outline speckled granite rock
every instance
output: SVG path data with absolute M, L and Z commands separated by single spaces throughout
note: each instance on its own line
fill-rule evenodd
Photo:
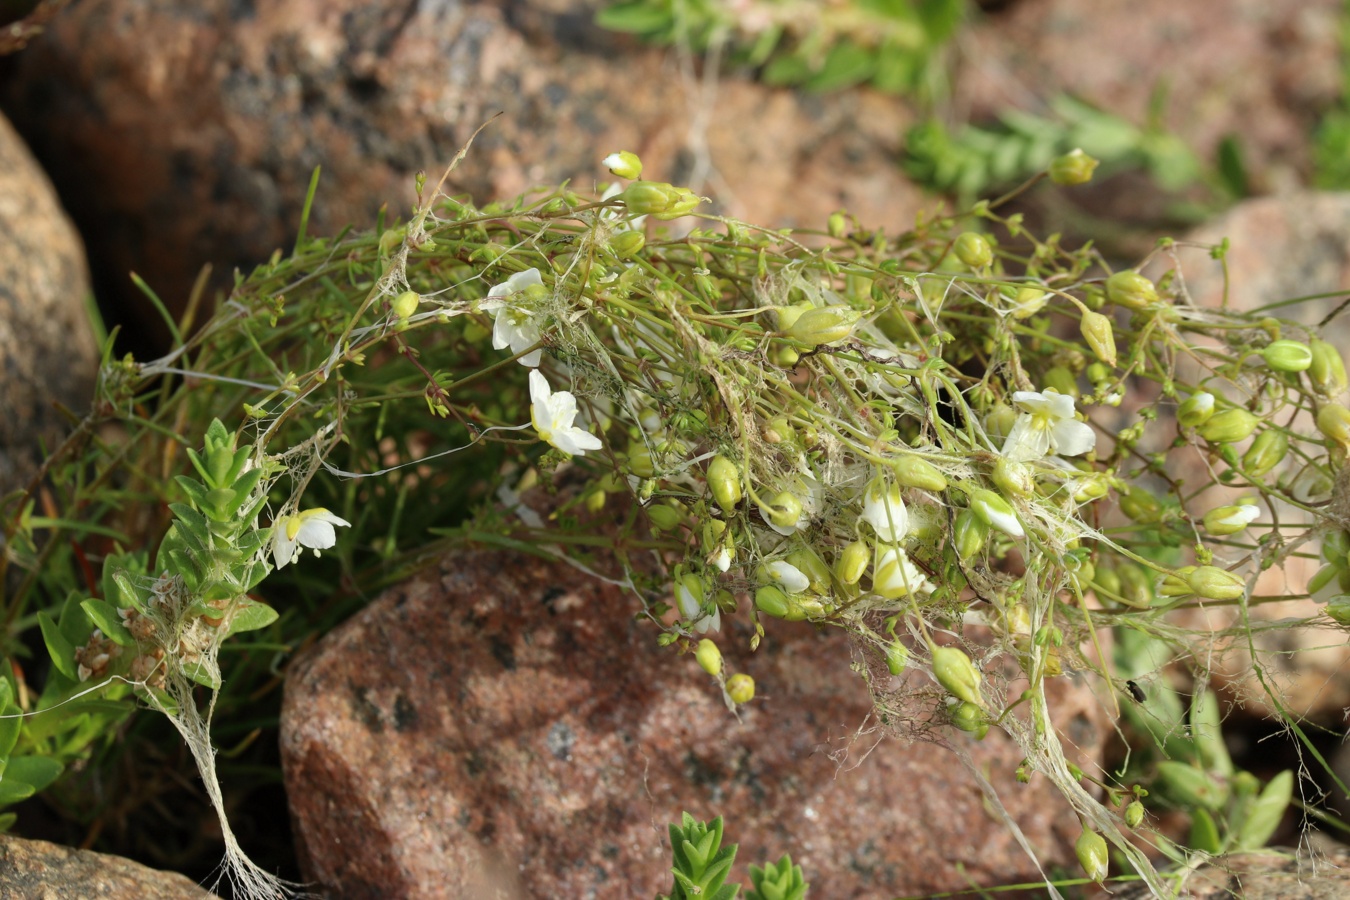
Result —
M 717 208 L 765 225 L 821 227 L 830 212 L 846 206 L 871 226 L 911 227 L 922 198 L 893 163 L 909 114 L 893 98 L 862 92 L 820 98 L 769 88 L 732 76 L 724 77 L 701 125 L 699 87 L 686 83 L 672 57 L 589 25 L 590 7 L 543 2 L 397 3 L 356 0 L 283 0 L 269 3 L 211 0 L 186 5 L 174 0 L 88 0 L 69 9 L 0 78 L 0 100 L 44 160 L 85 231 L 99 234 L 90 251 L 101 281 L 134 296 L 125 274 L 134 269 L 149 281 L 171 307 L 181 307 L 203 262 L 213 261 L 222 277 L 234 266 L 251 266 L 293 241 L 311 170 L 324 166 L 310 233 L 334 233 L 347 224 L 369 227 L 382 203 L 396 216 L 413 204 L 412 176 L 421 168 L 438 175 L 477 127 L 499 110 L 506 113 L 485 130 L 450 185 L 479 199 L 510 198 L 533 185 L 572 179 L 583 189 L 610 177 L 598 160 L 622 147 L 641 153 L 650 178 L 683 182 L 701 172 L 701 192 L 717 197 Z
M 24 486 L 39 465 L 39 441 L 50 447 L 59 441 L 68 424 L 52 407 L 54 400 L 82 413 L 90 402 L 99 355 L 83 306 L 90 289 L 82 242 L 62 210 L 50 183 L 6 119 L 0 114 L 0 395 L 4 412 L 0 417 L 0 496 Z
M 931 744 L 907 744 L 861 731 L 876 724 L 865 685 L 850 669 L 850 647 L 840 633 L 772 622 L 765 646 L 747 659 L 744 632 L 720 637 L 730 668 L 754 674 L 759 697 L 736 722 L 692 659 L 657 649 L 652 630 L 633 620 L 633 596 L 540 558 L 486 551 L 449 554 L 437 567 L 388 592 L 290 667 L 282 716 L 281 756 L 305 874 L 338 897 L 648 897 L 670 885 L 666 824 L 685 810 L 703 818 L 724 814 L 729 838 L 741 844 L 735 876 L 745 880 L 747 865 L 789 852 L 805 869 L 815 897 L 836 898 L 906 895 L 1028 880 L 1035 871 L 950 751 Z M 1078 823 L 1042 778 L 1021 786 L 1013 776 L 1022 754 L 999 733 L 979 743 L 952 732 L 972 753 L 1046 865 L 1071 865 Z M 1103 732 L 1094 698 L 1063 679 L 1069 735 L 1088 761 L 1099 756 Z
M 23 900 L 173 900 L 219 900 L 215 896 L 180 874 L 152 869 L 121 857 L 70 848 L 42 841 L 28 840 L 0 833 L 0 897 Z
M 1338 847 L 1310 858 L 1306 851 L 1287 848 L 1270 848 L 1218 858 L 1189 876 L 1179 897 L 1194 900 L 1231 900 L 1236 897 L 1245 900 L 1341 900 L 1350 895 L 1350 849 Z M 1152 896 L 1146 888 L 1138 886 L 1124 889 L 1113 895 L 1119 900 L 1148 900 Z

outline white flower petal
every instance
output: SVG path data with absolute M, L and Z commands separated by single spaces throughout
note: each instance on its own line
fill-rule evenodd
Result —
M 1024 529 L 1014 513 L 1006 513 L 993 509 L 988 509 L 987 514 L 990 526 L 1014 538 L 1020 539 L 1025 536 Z
M 894 487 L 887 488 L 883 485 L 875 485 L 868 489 L 864 498 L 863 518 L 871 525 L 880 540 L 890 543 L 902 540 L 909 532 L 908 512 L 898 488 Z
M 1002 455 L 1012 462 L 1022 462 L 1040 459 L 1048 453 L 1050 448 L 1050 433 L 1042 418 L 1028 413 L 1023 413 L 1017 417 L 1002 449 Z
M 765 568 L 784 590 L 791 594 L 805 592 L 809 587 L 810 583 L 808 577 L 796 567 L 783 560 L 777 560 L 767 563 Z
M 1069 456 L 1081 455 L 1095 449 L 1096 441 L 1096 434 L 1089 424 L 1070 418 L 1059 420 L 1052 428 L 1050 436 L 1050 446 L 1052 451 L 1060 455 Z
M 929 593 L 935 588 L 927 580 L 922 571 L 915 566 L 902 548 L 891 546 L 879 555 L 875 563 L 872 590 L 886 599 L 896 599 L 907 596 L 911 593 Z

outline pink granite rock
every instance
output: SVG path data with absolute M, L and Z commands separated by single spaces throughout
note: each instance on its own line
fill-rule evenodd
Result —
M 181 874 L 156 870 L 120 857 L 0 834 L 0 897 L 23 900 L 83 900 L 96 897 L 102 900 L 219 900 L 216 896 L 197 885 Z
M 772 622 L 766 642 L 753 657 L 743 651 L 748 633 L 723 634 L 719 640 L 731 669 L 751 672 L 758 682 L 758 697 L 736 721 L 692 658 L 656 648 L 654 631 L 633 618 L 638 600 L 564 565 L 529 556 L 477 551 L 448 554 L 437 567 L 388 592 L 295 663 L 288 675 L 281 736 L 284 773 L 303 867 L 335 897 L 647 897 L 670 886 L 666 825 L 686 810 L 701 818 L 725 815 L 728 839 L 741 845 L 734 877 L 746 879 L 746 865 L 789 853 L 804 867 L 815 897 L 884 897 L 1036 879 L 1033 867 L 951 752 L 938 746 L 882 739 L 865 685 L 850 669 L 850 648 L 842 633 Z M 980 744 L 951 731 L 971 752 L 1046 865 L 1071 865 L 1078 821 L 1042 779 L 1021 786 L 1013 776 L 1022 754 L 997 731 Z M 1101 754 L 1100 712 L 1086 690 L 1069 690 L 1065 733 L 1088 761 Z

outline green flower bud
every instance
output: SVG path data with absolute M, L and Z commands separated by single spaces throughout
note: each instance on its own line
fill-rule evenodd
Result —
M 800 361 L 801 355 L 797 349 L 789 345 L 784 344 L 778 347 L 774 352 L 772 359 L 775 364 L 783 368 L 792 368 Z
M 991 437 L 1000 440 L 1006 438 L 1011 431 L 1017 417 L 1017 413 L 1005 403 L 999 402 L 992 407 L 986 416 L 984 424 Z
M 833 238 L 841 238 L 845 234 L 847 223 L 844 214 L 840 212 L 835 212 L 830 215 L 827 220 L 827 224 L 828 234 Z
M 853 585 L 858 583 L 866 571 L 871 559 L 871 550 L 864 541 L 859 540 L 848 544 L 840 554 L 835 564 L 835 574 L 841 583 L 848 585 Z
M 795 430 L 785 417 L 778 416 L 768 421 L 763 431 L 765 441 L 771 444 L 775 444 L 791 440 L 795 435 Z
M 1262 350 L 1261 354 L 1270 368 L 1276 371 L 1291 373 L 1304 372 L 1312 366 L 1313 354 L 1309 346 L 1297 341 L 1285 339 L 1274 341 Z
M 755 684 L 752 677 L 744 673 L 737 673 L 729 678 L 726 684 L 726 692 L 732 701 L 738 705 L 750 702 L 755 694 Z
M 1205 565 L 1196 568 L 1186 576 L 1186 582 L 1198 597 L 1216 600 L 1234 600 L 1243 597 L 1246 592 L 1246 580 L 1238 575 L 1211 565 Z
M 1030 497 L 1035 491 L 1035 480 L 1029 467 L 1022 463 L 1011 461 L 1001 455 L 996 462 L 991 474 L 991 479 L 1005 496 Z
M 1216 407 L 1216 399 L 1214 395 L 1208 392 L 1203 391 L 1193 394 L 1180 404 L 1177 411 L 1177 420 L 1182 426 L 1193 428 L 1202 425 L 1214 414 Z
M 1342 594 L 1331 598 L 1324 611 L 1332 619 L 1342 626 L 1350 626 L 1350 595 Z
M 829 594 L 831 587 L 831 573 L 829 568 L 813 549 L 803 546 L 792 550 L 786 557 L 786 562 L 798 569 L 809 581 L 809 589 L 818 594 Z
M 1132 270 L 1125 270 L 1111 275 L 1106 282 L 1107 298 L 1114 304 L 1134 310 L 1142 310 L 1157 302 L 1159 298 L 1155 286 L 1151 280 Z
M 663 503 L 655 503 L 645 508 L 653 530 L 664 532 L 673 530 L 678 527 L 684 519 L 683 513 L 679 510 Z
M 1165 575 L 1159 586 L 1159 592 L 1162 596 L 1171 598 L 1189 596 L 1194 592 L 1188 581 L 1188 576 L 1196 570 L 1197 566 L 1185 566 L 1179 568 L 1172 573 Z
M 702 199 L 687 188 L 672 188 L 672 199 L 670 205 L 665 210 L 653 213 L 654 218 L 666 221 L 681 217 L 691 212 L 701 203 Z
M 1118 596 L 1122 593 L 1123 583 L 1116 569 L 1103 565 L 1096 568 L 1094 581 L 1097 586 L 1106 591 Z
M 984 489 L 975 489 L 970 492 L 970 508 L 985 524 L 1014 538 L 1021 538 L 1025 536 L 1024 530 L 1016 516 L 1012 506 L 1000 495 L 992 491 Z
M 1197 433 L 1205 440 L 1211 443 L 1235 443 L 1250 436 L 1259 423 L 1259 419 L 1245 409 L 1234 407 L 1216 413 L 1197 429 Z
M 960 730 L 975 735 L 977 739 L 981 739 L 987 734 L 989 727 L 987 719 L 980 707 L 972 703 L 962 702 L 949 711 L 951 724 Z
M 621 151 L 611 154 L 604 159 L 603 163 L 613 175 L 626 179 L 635 179 L 640 178 L 643 166 L 639 156 L 629 151 Z
M 1121 581 L 1121 589 L 1119 593 L 1123 601 L 1135 608 L 1147 608 L 1152 605 L 1153 597 L 1152 580 L 1142 567 L 1132 562 L 1124 562 L 1116 566 L 1115 570 Z
M 804 312 L 786 329 L 787 336 L 809 347 L 813 347 L 842 340 L 850 335 L 854 326 L 861 317 L 862 312 L 838 305 L 811 309 Z
M 701 639 L 698 644 L 695 653 L 696 660 L 702 669 L 712 676 L 716 676 L 722 671 L 723 659 L 719 649 L 713 641 L 708 639 Z
M 796 526 L 803 513 L 803 507 L 800 500 L 790 492 L 784 491 L 775 496 L 768 505 L 761 507 L 761 513 L 771 524 L 781 528 L 792 528 Z
M 677 188 L 667 183 L 643 181 L 635 181 L 619 195 L 631 213 L 638 215 L 650 214 L 663 219 L 669 219 L 686 213 L 698 204 L 698 198 L 694 197 L 692 205 L 688 205 L 689 198 L 694 196 L 685 188 Z
M 793 326 L 801 315 L 815 307 L 808 303 L 800 303 L 776 308 L 775 314 L 779 331 L 785 332 Z
M 1016 319 L 1025 319 L 1031 317 L 1044 308 L 1047 302 L 1047 292 L 1043 289 L 1027 286 L 1021 286 L 1017 291 L 1012 300 L 1011 316 Z
M 639 442 L 635 442 L 630 445 L 628 452 L 628 463 L 629 473 L 641 479 L 653 478 L 655 471 L 651 451 L 646 445 Z
M 988 540 L 990 530 L 989 525 L 972 510 L 968 508 L 957 515 L 955 523 L 954 544 L 959 556 L 964 560 L 972 559 L 982 552 Z
M 1098 358 L 1111 367 L 1117 364 L 1117 352 L 1111 319 L 1100 313 L 1089 311 L 1084 313 L 1080 325 L 1082 335 Z
M 645 237 L 640 231 L 624 231 L 613 236 L 609 242 L 609 249 L 616 257 L 622 260 L 630 259 L 642 250 L 645 245 Z
M 710 461 L 706 475 L 708 485 L 715 501 L 724 512 L 731 513 L 739 504 L 743 498 L 739 469 L 737 465 L 722 455 L 717 455 Z
M 1091 880 L 1100 884 L 1107 878 L 1109 871 L 1109 855 L 1106 840 L 1098 833 L 1085 828 L 1075 844 L 1075 853 L 1084 871 Z
M 985 704 L 979 690 L 981 675 L 967 655 L 958 648 L 946 646 L 933 646 L 932 651 L 932 667 L 935 678 L 946 690 L 958 699 L 982 708 Z
M 947 479 L 935 466 L 916 456 L 904 455 L 892 463 L 892 468 L 899 483 L 904 486 L 933 491 L 944 491 L 947 486 Z
M 1052 182 L 1061 186 L 1076 186 L 1089 182 L 1092 178 L 1095 169 L 1098 165 L 1098 160 L 1088 155 L 1080 147 L 1053 159 L 1048 168 L 1048 173 Z
M 1316 419 L 1317 426 L 1323 435 L 1350 451 L 1350 410 L 1339 404 L 1327 404 L 1318 411 Z
M 1138 827 L 1143 820 L 1145 812 L 1144 804 L 1137 800 L 1133 800 L 1126 808 L 1124 812 L 1124 820 L 1127 827 L 1133 829 Z
M 903 673 L 907 666 L 909 655 L 908 650 L 897 637 L 886 647 L 885 654 L 887 668 L 891 675 L 897 676 Z
M 965 232 L 958 237 L 954 245 L 954 253 L 962 263 L 973 270 L 983 269 L 991 264 L 993 260 L 993 252 L 988 240 L 981 234 L 973 232 Z
M 1203 515 L 1202 523 L 1207 533 L 1216 536 L 1228 536 L 1242 531 L 1261 513 L 1254 504 L 1243 504 L 1241 505 L 1229 505 L 1216 508 Z
M 1308 373 L 1310 381 L 1319 392 L 1328 397 L 1337 397 L 1347 389 L 1347 376 L 1345 363 L 1339 351 L 1333 345 L 1315 338 L 1310 341 L 1312 358 Z
M 1284 459 L 1289 449 L 1289 443 L 1287 435 L 1279 429 L 1272 428 L 1264 431 L 1258 435 L 1242 458 L 1243 467 L 1248 474 L 1255 477 L 1265 475 Z
M 1063 366 L 1054 366 L 1047 370 L 1042 379 L 1044 388 L 1062 394 L 1078 398 L 1080 394 L 1076 378 L 1070 370 Z
M 420 295 L 413 291 L 404 291 L 396 296 L 391 302 L 391 309 L 395 317 L 401 320 L 409 318 L 416 310 L 420 302 Z

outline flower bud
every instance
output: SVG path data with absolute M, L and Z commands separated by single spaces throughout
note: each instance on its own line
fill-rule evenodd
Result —
M 1213 509 L 1204 515 L 1202 522 L 1207 533 L 1216 536 L 1228 536 L 1242 531 L 1261 514 L 1259 508 L 1253 504 L 1223 506 Z
M 1293 340 L 1284 339 L 1275 341 L 1262 350 L 1261 355 L 1272 370 L 1290 373 L 1303 372 L 1311 367 L 1313 359 L 1312 349 L 1307 345 Z
M 979 690 L 981 675 L 967 655 L 958 648 L 946 646 L 933 646 L 932 651 L 932 663 L 934 678 L 952 695 L 965 702 L 983 708 L 984 702 Z
M 854 326 L 862 316 L 861 312 L 847 307 L 838 305 L 811 309 L 804 312 L 786 329 L 787 336 L 809 347 L 814 347 L 845 339 L 850 335 Z
M 1025 533 L 1010 504 L 1002 497 L 992 491 L 984 489 L 975 489 L 970 492 L 970 509 L 988 526 L 1015 538 L 1024 538 Z
M 710 461 L 706 476 L 708 485 L 714 499 L 724 512 L 731 513 L 740 503 L 743 495 L 740 480 L 740 471 L 736 464 L 722 455 L 717 455 Z
M 670 531 L 678 527 L 684 519 L 683 513 L 679 510 L 663 503 L 655 503 L 645 508 L 646 512 L 653 529 L 661 532 Z
M 1107 878 L 1109 871 L 1109 855 L 1106 841 L 1100 834 L 1085 828 L 1075 844 L 1075 853 L 1084 871 L 1093 882 L 1102 883 Z
M 1197 429 L 1197 433 L 1205 440 L 1211 443 L 1235 443 L 1250 436 L 1260 422 L 1256 416 L 1242 408 L 1234 407 L 1216 413 Z
M 737 673 L 729 678 L 726 684 L 726 691 L 731 700 L 738 705 L 750 702 L 755 694 L 755 684 L 752 677 L 744 673 Z
M 1194 393 L 1179 405 L 1176 416 L 1178 423 L 1185 427 L 1195 428 L 1203 424 L 1214 414 L 1216 406 L 1216 400 L 1214 395 L 1205 391 Z
M 1051 391 L 1076 398 L 1080 395 L 1076 376 L 1067 368 L 1063 366 L 1053 366 L 1045 372 L 1042 379 L 1044 390 Z
M 1319 431 L 1329 439 L 1338 443 L 1345 449 L 1350 450 L 1350 410 L 1339 404 L 1327 404 L 1318 411 L 1316 421 Z
M 909 654 L 908 650 L 897 637 L 886 647 L 885 654 L 886 662 L 889 673 L 894 676 L 902 674 L 907 666 Z
M 834 573 L 841 583 L 848 585 L 853 585 L 859 583 L 871 560 L 871 551 L 864 541 L 858 540 L 847 545 L 836 560 Z
M 1259 434 L 1242 458 L 1243 468 L 1249 476 L 1258 477 L 1266 474 L 1282 461 L 1287 454 L 1289 447 L 1288 437 L 1282 430 L 1271 428 Z
M 1106 282 L 1107 297 L 1114 304 L 1134 310 L 1143 310 L 1159 300 L 1155 286 L 1151 280 L 1132 270 L 1125 270 L 1111 275 Z
M 827 229 L 830 236 L 837 239 L 843 237 L 846 231 L 847 223 L 845 215 L 841 212 L 836 211 L 829 216 L 827 220 Z
M 1092 178 L 1095 169 L 1098 165 L 1098 160 L 1088 155 L 1080 147 L 1053 159 L 1048 168 L 1048 173 L 1052 182 L 1061 186 L 1076 186 L 1089 182 Z
M 712 676 L 716 676 L 722 671 L 723 659 L 719 649 L 713 641 L 708 639 L 701 639 L 698 644 L 695 653 L 696 660 L 702 669 Z
M 904 486 L 933 491 L 941 491 L 946 489 L 947 481 L 943 473 L 930 463 L 917 456 L 904 455 L 892 463 L 892 468 L 898 482 Z
M 774 444 L 792 440 L 795 435 L 795 430 L 785 417 L 780 416 L 769 420 L 763 431 L 764 438 L 767 443 Z
M 420 302 L 420 295 L 413 291 L 404 291 L 396 296 L 391 302 L 391 309 L 395 317 L 399 319 L 407 319 L 415 312 Z
M 784 560 L 772 560 L 757 569 L 757 576 L 763 581 L 773 580 L 789 595 L 804 592 L 810 587 L 810 579 L 794 565 Z
M 1126 808 L 1124 812 L 1124 820 L 1127 827 L 1133 829 L 1138 827 L 1143 820 L 1145 812 L 1144 804 L 1137 800 L 1133 800 Z
M 643 166 L 639 156 L 629 151 L 619 151 L 608 156 L 602 161 L 611 173 L 621 178 L 628 179 L 635 179 L 640 178 Z
M 1121 495 L 1119 501 L 1119 506 L 1122 512 L 1133 521 L 1146 524 L 1159 521 L 1162 514 L 1162 506 L 1156 497 L 1141 487 L 1135 485 L 1127 488 Z
M 1117 352 L 1111 319 L 1100 313 L 1089 311 L 1084 313 L 1080 325 L 1082 335 L 1098 358 L 1108 365 L 1115 366 L 1117 362 Z
M 993 260 L 992 249 L 988 241 L 983 235 L 973 232 L 965 232 L 958 237 L 954 245 L 954 253 L 960 261 L 971 269 L 981 269 L 990 265 Z
M 829 594 L 831 587 L 831 573 L 829 568 L 812 548 L 803 546 L 795 549 L 787 555 L 786 562 L 800 572 L 808 581 L 809 588 L 817 594 Z
M 675 206 L 680 197 L 679 190 L 666 183 L 643 181 L 635 181 L 617 196 L 622 200 L 631 213 L 638 215 L 667 213 Z
M 776 585 L 763 585 L 757 589 L 755 596 L 755 604 L 758 609 L 768 615 L 790 621 L 800 621 L 806 617 L 806 613 L 799 603 L 792 602 L 785 592 Z
M 1350 626 L 1350 595 L 1341 594 L 1331 598 L 1324 611 L 1332 619 L 1342 626 Z
M 1186 582 L 1198 597 L 1216 600 L 1234 600 L 1243 597 L 1246 592 L 1246 580 L 1239 575 L 1211 565 L 1197 567 L 1185 577 Z
M 611 252 L 618 258 L 622 260 L 630 259 L 642 250 L 645 245 L 645 237 L 640 231 L 623 231 L 611 237 L 608 245 Z
M 1116 572 L 1121 582 L 1120 596 L 1124 602 L 1135 608 L 1148 608 L 1153 602 L 1153 590 L 1151 580 L 1142 567 L 1132 562 L 1123 562 L 1116 567 Z
M 999 457 L 991 473 L 991 479 L 1005 496 L 1028 497 L 1032 495 L 1035 489 L 1035 480 L 1029 467 L 1024 464 L 1009 460 L 1005 457 Z
M 1017 291 L 1012 300 L 1011 316 L 1016 319 L 1025 319 L 1031 317 L 1044 308 L 1047 302 L 1047 292 L 1043 289 L 1027 286 L 1021 286 Z
M 1188 596 L 1192 594 L 1193 590 L 1188 581 L 1188 576 L 1196 570 L 1197 566 L 1184 566 L 1164 576 L 1159 586 L 1160 595 L 1171 598 Z
M 986 416 L 984 424 L 991 438 L 998 440 L 1003 440 L 1009 435 L 1017 419 L 1017 413 L 1005 403 L 999 402 L 992 407 Z
M 672 194 L 671 203 L 665 210 L 653 213 L 654 218 L 666 221 L 681 217 L 691 212 L 702 202 L 702 198 L 695 194 L 687 188 L 671 188 Z
M 972 510 L 968 508 L 960 513 L 956 518 L 954 529 L 953 542 L 956 550 L 961 559 L 970 560 L 983 551 L 989 537 L 989 525 Z
M 1318 391 L 1327 397 L 1337 397 L 1347 389 L 1347 376 L 1345 363 L 1339 351 L 1333 345 L 1315 338 L 1310 341 L 1312 360 L 1308 372 L 1309 379 Z
M 803 507 L 801 501 L 790 492 L 784 491 L 778 494 L 766 505 L 761 507 L 761 513 L 771 524 L 779 528 L 795 528 L 803 513 Z

